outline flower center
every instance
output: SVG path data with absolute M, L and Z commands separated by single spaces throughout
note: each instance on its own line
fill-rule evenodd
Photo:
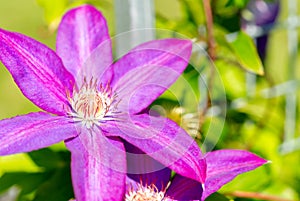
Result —
M 112 115 L 111 106 L 114 100 L 114 96 L 112 94 L 111 88 L 107 84 L 105 88 L 101 85 L 97 88 L 97 81 L 92 79 L 88 84 L 85 80 L 80 89 L 75 89 L 73 92 L 73 97 L 68 96 L 69 101 L 71 109 L 68 114 L 73 118 L 75 122 L 81 122 L 86 128 L 90 128 L 95 125 L 99 126 L 101 122 L 112 119 Z
M 153 184 L 146 186 L 140 185 L 142 184 L 138 184 L 138 188 L 135 190 L 130 190 L 126 193 L 125 200 L 126 201 L 161 201 L 164 199 L 165 193 L 166 192 L 161 191 L 160 192 L 154 184 Z

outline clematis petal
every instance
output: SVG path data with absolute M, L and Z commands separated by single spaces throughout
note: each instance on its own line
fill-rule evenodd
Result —
M 130 118 L 128 117 L 116 122 L 106 122 L 102 127 L 108 136 L 118 135 L 129 143 L 132 144 L 140 149 L 151 157 L 178 173 L 189 178 L 194 179 L 202 183 L 205 181 L 206 166 L 205 162 L 202 158 L 201 152 L 196 142 L 182 129 L 175 123 L 168 119 L 161 117 L 151 117 L 148 115 L 144 114 L 142 115 L 134 115 Z
M 178 201 L 184 201 L 201 200 L 202 195 L 203 191 L 202 186 L 200 183 L 182 176 L 180 175 L 175 175 L 175 176 L 166 192 L 166 196 Z
M 162 191 L 166 188 L 171 176 L 171 170 L 152 158 L 136 147 L 126 142 L 124 144 L 126 149 L 127 169 L 127 173 L 128 177 L 129 177 L 135 181 L 140 184 L 147 185 L 154 184 L 160 192 L 161 191 Z
M 79 137 L 66 142 L 67 147 L 71 152 L 71 170 L 74 193 L 77 200 L 87 201 L 97 201 L 102 200 L 115 201 L 119 201 L 123 199 L 125 192 L 126 159 L 125 152 L 123 145 L 118 139 L 110 139 L 105 137 L 100 133 L 91 132 L 87 130 L 82 130 Z
M 99 78 L 105 68 L 112 64 L 112 52 L 111 43 L 105 18 L 103 16 L 100 12 L 90 5 L 85 5 L 80 7 L 73 9 L 66 13 L 62 20 L 58 29 L 57 38 L 57 53 L 62 59 L 65 66 L 73 75 L 76 79 L 79 86 L 82 81 L 82 75 L 89 79 L 93 76 L 95 78 Z M 91 57 L 92 51 L 96 52 Z M 86 62 L 89 57 L 90 61 Z
M 73 124 L 69 122 L 69 119 L 59 116 L 52 116 L 46 113 L 39 112 L 37 113 L 32 113 L 22 116 L 18 116 L 13 118 L 0 121 L 0 155 L 6 155 L 23 152 L 27 152 L 45 147 L 69 138 L 75 137 L 78 134 Z
M 66 91 L 72 91 L 74 79 L 64 67 L 60 58 L 52 50 L 40 43 L 26 36 L 16 33 L 10 32 L 0 29 L 0 59 L 10 72 L 12 75 L 15 81 L 25 96 L 41 108 L 49 112 L 57 114 L 65 114 L 64 107 L 66 107 L 67 101 Z
M 188 63 L 189 58 L 191 54 L 192 44 L 190 40 L 170 39 L 164 39 L 162 40 L 156 40 L 145 43 L 135 48 L 115 63 L 113 67 L 114 72 L 112 86 L 113 84 L 113 89 L 118 95 L 120 102 L 118 106 L 119 110 L 128 111 L 132 113 L 138 113 L 148 106 L 159 96 L 181 75 Z
M 261 158 L 254 154 L 246 151 L 238 150 L 219 150 L 217 151 L 210 152 L 206 154 L 207 168 L 207 179 L 205 183 L 205 188 L 202 199 L 203 200 L 211 194 L 215 192 L 224 185 L 233 179 L 238 175 L 251 170 L 255 169 L 268 162 L 265 159 Z

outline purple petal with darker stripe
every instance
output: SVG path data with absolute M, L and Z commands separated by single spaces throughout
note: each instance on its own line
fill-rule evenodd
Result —
M 3 120 L 0 121 L 0 155 L 6 155 L 25 152 L 29 152 L 35 150 L 46 147 L 64 140 L 77 136 L 77 131 L 74 126 L 74 124 L 70 122 L 70 120 L 64 117 L 58 116 L 53 116 L 49 114 L 41 112 L 36 113 L 32 113 L 25 115 Z

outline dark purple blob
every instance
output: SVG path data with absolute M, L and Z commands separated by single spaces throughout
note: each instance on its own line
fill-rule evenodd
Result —
M 250 0 L 246 8 L 251 14 L 251 15 L 246 17 L 245 15 L 242 16 L 241 23 L 242 29 L 247 30 L 249 30 L 250 27 L 255 25 L 260 27 L 262 30 L 262 34 L 258 35 L 256 39 L 256 44 L 259 55 L 263 62 L 264 58 L 265 60 L 266 53 L 266 49 L 268 41 L 268 37 L 270 30 L 274 27 L 278 14 L 280 10 L 280 5 L 279 0 L 268 1 L 260 0 Z

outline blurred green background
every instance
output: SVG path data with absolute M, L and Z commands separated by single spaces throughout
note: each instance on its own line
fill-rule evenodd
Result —
M 172 87 L 172 91 L 178 91 L 178 97 L 185 101 L 180 105 L 183 110 L 174 110 L 173 106 L 178 104 L 166 93 L 155 103 L 164 106 L 168 105 L 167 116 L 179 122 L 202 144 L 205 138 L 214 145 L 214 139 L 210 139 L 208 132 L 220 132 L 217 126 L 221 126 L 221 135 L 213 149 L 221 149 L 225 148 L 249 150 L 273 162 L 251 172 L 239 176 L 231 183 L 223 187 L 220 191 L 209 198 L 211 200 L 234 200 L 238 201 L 255 200 L 286 200 L 295 201 L 300 199 L 300 151 L 299 113 L 300 99 L 298 90 L 300 73 L 299 64 L 299 23 L 300 1 L 296 0 L 279 1 L 271 0 L 260 1 L 256 0 L 227 0 L 221 1 L 211 0 L 214 23 L 213 29 L 216 42 L 215 48 L 217 57 L 214 63 L 217 76 L 212 77 L 212 91 L 219 93 L 220 84 L 225 87 L 225 94 L 227 110 L 215 115 L 210 115 L 200 108 L 200 113 L 195 114 L 198 110 L 188 102 L 189 96 L 181 87 L 180 80 Z M 7 196 L 7 190 L 13 186 L 12 192 L 19 192 L 18 200 L 69 200 L 73 195 L 69 175 L 69 153 L 65 150 L 64 145 L 60 143 L 50 148 L 28 154 L 19 154 L 10 156 L 0 157 L 0 194 Z M 70 8 L 85 3 L 90 3 L 96 6 L 101 10 L 108 21 L 111 36 L 116 34 L 115 6 L 113 1 L 55 0 L 13 0 L 7 1 L 1 0 L 0 5 L 0 28 L 25 34 L 55 49 L 56 28 L 63 13 Z M 170 30 L 184 35 L 195 40 L 197 45 L 207 48 L 206 23 L 202 1 L 198 0 L 154 0 L 155 27 Z M 4 66 L 0 63 L 0 120 L 31 112 L 40 110 L 23 96 Z M 199 60 L 193 56 L 192 61 L 196 66 L 190 65 L 184 73 L 184 77 L 195 91 L 199 100 L 206 94 L 199 89 L 199 76 L 203 73 L 210 77 L 212 71 L 202 70 L 209 68 L 210 64 L 207 59 Z M 200 128 L 193 128 L 194 116 L 192 119 L 188 114 L 196 115 L 196 121 L 200 119 Z M 264 53 L 264 47 L 261 43 L 263 37 L 268 37 L 268 42 Z M 213 100 L 213 106 L 218 106 L 220 100 L 217 95 Z M 264 75 L 258 75 L 261 61 L 263 65 Z M 257 52 L 249 50 L 256 44 L 260 55 L 259 59 Z M 248 35 L 235 36 L 242 30 L 246 31 Z M 8 197 L 0 198 L 0 200 L 8 200 Z M 211 106 L 203 107 L 209 111 Z M 222 82 L 216 81 L 215 77 L 219 78 Z M 47 160 L 51 156 L 51 161 Z M 263 14 L 259 13 L 261 9 Z M 277 16 L 276 5 L 278 10 Z

